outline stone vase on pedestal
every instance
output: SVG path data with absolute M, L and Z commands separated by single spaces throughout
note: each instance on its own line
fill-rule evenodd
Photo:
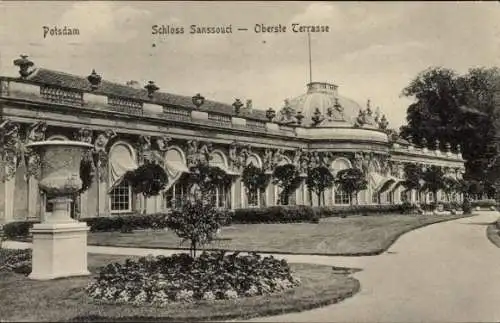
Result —
M 46 280 L 63 277 L 88 275 L 87 260 L 87 233 L 89 229 L 86 223 L 78 222 L 70 217 L 70 209 L 73 196 L 78 193 L 82 186 L 82 182 L 79 175 L 81 161 L 84 153 L 93 148 L 91 144 L 75 141 L 43 141 L 26 145 L 39 155 L 41 164 L 39 187 L 47 196 L 55 197 L 47 202 L 53 203 L 53 211 L 51 215 L 43 217 L 43 223 L 35 224 L 31 230 L 33 238 L 33 248 L 32 271 L 28 278 L 39 280 Z

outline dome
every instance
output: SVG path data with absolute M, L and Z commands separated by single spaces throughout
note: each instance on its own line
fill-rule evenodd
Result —
M 306 127 L 312 124 L 312 118 L 317 110 L 325 117 L 328 113 L 328 109 L 333 107 L 333 120 L 344 123 L 354 124 L 359 112 L 362 108 L 358 103 L 351 99 L 338 95 L 338 86 L 330 83 L 320 82 L 312 82 L 307 85 L 308 89 L 306 94 L 288 100 L 289 106 L 296 112 L 301 112 L 304 117 L 303 119 L 303 123 Z

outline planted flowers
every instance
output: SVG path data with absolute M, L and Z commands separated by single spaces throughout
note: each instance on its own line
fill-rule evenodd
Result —
M 223 252 L 204 252 L 198 257 L 194 258 L 186 254 L 178 254 L 168 257 L 162 256 L 154 257 L 150 256 L 141 258 L 137 261 L 127 260 L 124 264 L 114 263 L 102 268 L 99 275 L 91 281 L 87 288 L 88 295 L 95 300 L 121 303 L 165 305 L 175 302 L 192 302 L 198 300 L 211 300 L 231 299 L 276 293 L 300 285 L 300 280 L 293 276 L 288 263 L 284 260 L 278 260 L 272 257 L 262 257 L 256 254 L 242 255 L 235 253 L 227 254 Z

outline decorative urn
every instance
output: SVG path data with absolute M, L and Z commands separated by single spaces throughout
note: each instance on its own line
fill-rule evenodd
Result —
M 82 187 L 82 182 L 79 175 L 80 169 L 80 164 L 85 153 L 94 147 L 90 144 L 77 141 L 44 141 L 36 142 L 26 145 L 26 148 L 30 149 L 39 155 L 40 159 L 40 178 L 38 186 L 46 195 L 54 197 L 49 202 L 53 203 L 54 209 L 51 216 L 44 222 L 53 223 L 60 223 L 77 222 L 70 217 L 70 205 L 73 196 L 79 192 Z

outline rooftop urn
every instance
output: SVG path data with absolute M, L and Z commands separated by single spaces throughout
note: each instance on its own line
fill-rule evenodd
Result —
M 102 80 L 102 77 L 95 72 L 95 69 L 93 69 L 91 74 L 87 77 L 87 79 L 91 85 L 91 89 L 93 90 L 97 90 Z
M 315 125 L 319 124 L 322 120 L 322 115 L 318 107 L 315 111 L 312 118 L 311 119 Z
M 384 114 L 379 122 L 379 128 L 384 130 L 387 129 L 389 123 L 385 115 L 386 114 Z
M 196 94 L 196 95 L 192 97 L 192 103 L 197 107 L 195 108 L 200 108 L 204 103 L 205 102 L 205 98 L 199 93 Z
M 155 81 L 150 81 L 143 87 L 147 90 L 148 94 L 148 97 L 151 98 L 152 98 L 155 92 L 159 90 L 159 87 L 153 82 Z
M 25 78 L 30 75 L 31 72 L 29 70 L 30 67 L 34 66 L 34 63 L 28 59 L 28 56 L 23 54 L 24 55 L 20 55 L 21 58 L 19 58 L 13 61 L 13 63 L 14 65 L 19 67 L 20 68 L 19 72 L 22 78 Z
M 296 118 L 298 126 L 299 125 L 303 124 L 302 123 L 302 119 L 303 121 L 304 116 L 301 111 L 297 111 L 295 118 Z
M 239 114 L 240 112 L 240 110 L 243 105 L 243 103 L 239 100 L 241 99 L 235 99 L 234 103 L 232 105 L 236 114 Z
M 274 109 L 270 108 L 267 110 L 266 111 L 266 118 L 270 121 L 268 122 L 272 122 L 272 120 L 276 117 L 276 113 Z
M 44 216 L 41 223 L 34 224 L 31 232 L 33 237 L 32 250 L 33 248 L 32 269 L 29 278 L 36 280 L 48 280 L 65 277 L 89 275 L 87 260 L 87 233 L 89 228 L 85 222 L 79 222 L 70 217 L 70 204 L 74 196 L 78 194 L 83 185 L 79 175 L 81 162 L 84 155 L 94 147 L 90 144 L 78 141 L 53 140 L 55 141 L 42 141 L 26 144 L 27 148 L 38 154 L 40 162 L 40 175 L 38 186 L 47 196 L 54 197 L 48 201 L 53 204 L 53 214 Z

